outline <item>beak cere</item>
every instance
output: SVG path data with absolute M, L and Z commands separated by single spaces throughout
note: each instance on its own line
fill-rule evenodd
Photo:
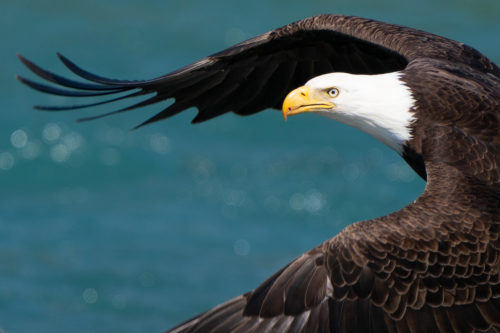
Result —
M 312 97 L 312 92 L 310 87 L 306 86 L 302 86 L 290 92 L 286 97 L 283 103 L 282 110 L 283 116 L 286 122 L 288 115 L 294 115 L 309 111 L 317 111 L 334 108 L 332 107 L 336 106 L 332 103 Z

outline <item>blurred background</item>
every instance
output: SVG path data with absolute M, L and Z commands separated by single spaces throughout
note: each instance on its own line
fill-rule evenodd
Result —
M 33 110 L 32 105 L 71 104 L 75 101 L 34 92 L 14 80 L 14 74 L 35 78 L 15 57 L 16 52 L 59 74 L 68 74 L 55 55 L 58 50 L 84 68 L 111 78 L 143 79 L 156 77 L 248 38 L 302 18 L 324 12 L 357 15 L 415 27 L 467 43 L 500 63 L 500 1 L 492 0 L 401 1 L 397 0 L 308 1 L 229 1 L 67 0 L 37 1 L 19 0 L 0 3 L 0 108 L 0 332 L 160 332 L 196 314 L 251 289 L 295 257 L 334 235 L 351 222 L 387 214 L 408 204 L 422 192 L 425 186 L 395 153 L 365 134 L 317 116 L 293 117 L 285 124 L 279 112 L 268 111 L 245 119 L 229 114 L 202 124 L 190 125 L 195 110 L 134 131 L 129 130 L 163 107 L 159 105 L 88 123 L 74 123 L 77 118 L 119 108 L 121 104 L 65 113 L 45 113 Z

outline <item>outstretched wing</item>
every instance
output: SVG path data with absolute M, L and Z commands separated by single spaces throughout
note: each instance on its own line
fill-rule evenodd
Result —
M 426 162 L 428 181 L 425 191 L 417 200 L 399 211 L 379 218 L 353 224 L 328 241 L 306 253 L 272 276 L 253 291 L 230 301 L 176 327 L 171 332 L 181 333 L 218 332 L 266 332 L 405 333 L 445 333 L 500 332 L 500 219 L 500 192 L 497 185 L 491 185 L 482 177 L 466 172 L 454 163 L 439 159 Z M 460 146 L 461 137 L 449 143 Z
M 489 220 L 478 219 L 478 214 L 487 214 L 460 202 L 461 211 L 455 209 L 451 195 L 430 190 L 425 192 L 416 202 L 391 215 L 349 226 L 337 236 L 303 255 L 275 274 L 256 289 L 194 318 L 168 331 L 177 333 L 220 332 L 304 332 L 371 333 L 396 332 L 428 333 L 447 332 L 461 333 L 470 332 L 500 332 L 500 248 L 498 223 L 492 227 Z M 435 207 L 434 195 L 439 195 L 451 200 L 446 207 Z
M 38 83 L 19 76 L 20 81 L 37 90 L 51 94 L 75 97 L 99 96 L 130 92 L 101 102 L 68 106 L 38 106 L 39 109 L 56 111 L 78 109 L 112 102 L 130 97 L 152 94 L 143 101 L 131 106 L 107 113 L 101 116 L 122 112 L 173 98 L 175 102 L 141 125 L 169 117 L 191 107 L 197 107 L 199 112 L 192 122 L 201 122 L 231 111 L 241 115 L 249 115 L 268 108 L 278 108 L 287 93 L 315 76 L 330 72 L 373 74 L 402 70 L 412 60 L 422 57 L 437 58 L 461 62 L 484 71 L 499 71 L 487 59 L 469 47 L 435 35 L 412 29 L 361 18 L 330 15 L 321 15 L 296 22 L 258 36 L 156 79 L 143 81 L 130 81 L 110 79 L 89 73 L 61 55 L 59 57 L 69 70 L 87 81 L 85 82 L 70 80 L 43 69 L 21 56 L 20 60 L 33 72 L 55 86 Z M 89 120 L 97 117 L 89 117 L 82 120 Z

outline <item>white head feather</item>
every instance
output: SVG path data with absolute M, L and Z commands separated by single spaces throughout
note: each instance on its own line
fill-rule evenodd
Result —
M 331 73 L 316 77 L 304 84 L 315 91 L 336 87 L 340 93 L 335 97 L 326 97 L 336 106 L 331 110 L 317 111 L 317 113 L 336 120 L 359 129 L 369 134 L 401 154 L 404 142 L 411 139 L 410 125 L 414 119 L 415 101 L 409 88 L 401 79 L 401 72 L 395 72 L 379 75 L 356 75 L 345 73 Z

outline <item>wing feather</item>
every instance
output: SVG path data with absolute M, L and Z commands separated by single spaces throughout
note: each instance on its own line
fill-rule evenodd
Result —
M 307 332 L 326 331 L 344 333 L 369 332 L 389 332 L 434 333 L 449 332 L 460 333 L 485 331 L 496 332 L 500 327 L 500 297 L 498 293 L 500 282 L 500 260 L 497 249 L 492 245 L 500 237 L 498 228 L 486 228 L 475 220 L 475 207 L 456 203 L 460 208 L 460 223 L 456 223 L 453 207 L 441 208 L 439 214 L 433 214 L 433 195 L 439 195 L 445 202 L 448 198 L 435 191 L 434 185 L 430 183 L 422 196 L 413 203 L 397 212 L 383 217 L 351 225 L 336 236 L 301 256 L 278 272 L 249 294 L 239 306 L 240 320 L 245 323 L 252 318 L 259 318 L 251 332 L 266 332 L 272 327 L 277 325 L 285 332 Z M 451 170 L 430 167 L 430 180 L 436 178 L 436 172 L 442 172 L 452 177 Z M 440 232 L 439 241 L 428 235 Z M 424 215 L 428 219 L 421 219 L 425 208 L 429 210 Z M 429 225 L 436 230 L 429 232 Z
M 486 58 L 472 48 L 448 39 L 417 30 L 361 18 L 335 15 L 320 15 L 289 24 L 236 45 L 160 77 L 150 80 L 116 80 L 97 75 L 83 69 L 62 55 L 58 54 L 61 61 L 70 71 L 88 82 L 74 81 L 45 70 L 23 57 L 18 57 L 32 72 L 51 83 L 76 90 L 74 92 L 44 85 L 19 77 L 21 82 L 35 89 L 46 93 L 70 96 L 96 96 L 140 88 L 145 94 L 154 92 L 158 96 L 157 102 L 173 98 L 181 105 L 198 107 L 199 113 L 193 122 L 201 122 L 231 111 L 241 115 L 248 115 L 270 108 L 279 108 L 286 93 L 316 76 L 334 71 L 364 74 L 376 74 L 402 70 L 412 61 L 423 58 L 440 59 L 469 66 L 482 72 L 500 76 L 500 70 Z M 145 121 L 142 125 L 168 117 L 178 112 L 164 112 Z M 44 107 L 43 109 L 63 110 L 65 107 Z M 230 79 L 220 80 L 220 74 Z
M 359 72 L 366 71 L 373 73 L 404 68 L 407 62 L 405 57 L 384 46 L 370 43 L 370 36 L 365 40 L 353 37 L 349 34 L 336 31 L 344 24 L 357 24 L 361 26 L 370 22 L 358 22 L 339 16 L 323 16 L 293 23 L 234 46 L 178 70 L 152 80 L 120 80 L 107 78 L 82 69 L 63 55 L 58 54 L 61 61 L 70 71 L 88 82 L 74 81 L 45 70 L 20 55 L 20 60 L 35 74 L 51 83 L 76 90 L 70 91 L 47 86 L 19 77 L 21 82 L 33 88 L 46 93 L 70 96 L 96 96 L 135 89 L 139 89 L 145 93 L 156 92 L 159 101 L 174 98 L 182 105 L 196 106 L 200 112 L 193 122 L 200 122 L 230 111 L 243 115 L 255 113 L 268 108 L 278 107 L 286 93 L 311 78 L 335 69 L 350 72 Z M 337 63 L 336 59 L 349 59 L 349 52 L 361 53 L 358 58 L 375 57 L 389 64 L 383 69 L 378 62 L 370 62 L 376 66 L 369 68 L 361 62 L 353 64 L 345 60 Z M 172 114 L 167 112 L 144 123 L 160 120 Z M 45 107 L 42 109 L 70 109 L 62 107 Z M 231 80 L 220 80 L 220 72 Z M 368 48 L 358 47 L 359 43 L 367 44 Z M 377 23 L 385 27 L 393 27 L 382 23 Z M 211 89 L 204 88 L 208 84 Z M 88 107 L 95 106 L 91 102 Z
M 62 86 L 75 89 L 95 91 L 104 90 L 108 90 L 113 89 L 108 86 L 110 85 L 98 85 L 74 81 L 58 75 L 43 69 L 27 59 L 20 55 L 18 55 L 19 60 L 29 69 L 38 76 L 48 81 L 56 84 Z M 115 89 L 120 89 L 120 87 Z
M 46 93 L 54 95 L 62 96 L 75 97 L 88 97 L 101 96 L 106 95 L 113 94 L 124 91 L 123 89 L 117 89 L 113 90 L 107 89 L 107 91 L 101 91 L 101 88 L 97 91 L 90 92 L 86 91 L 75 91 L 63 89 L 39 83 L 25 78 L 20 76 L 16 76 L 17 79 L 24 84 L 35 90 Z

